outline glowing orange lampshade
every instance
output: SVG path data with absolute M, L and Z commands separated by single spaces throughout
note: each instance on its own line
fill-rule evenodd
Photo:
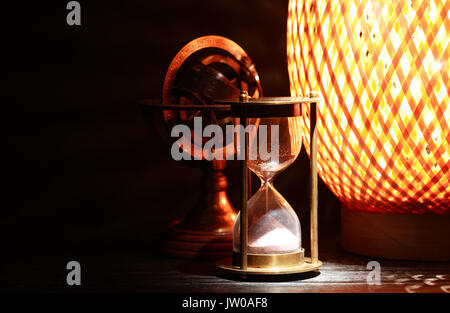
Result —
M 319 91 L 323 98 L 318 107 L 318 174 L 344 206 L 353 210 L 394 214 L 427 214 L 450 215 L 450 82 L 449 78 L 450 66 L 449 34 L 450 30 L 450 1 L 364 1 L 350 0 L 328 1 L 324 0 L 312 1 L 291 0 L 289 4 L 287 39 L 288 66 L 292 96 L 302 96 L 312 90 Z M 309 108 L 305 106 L 303 142 L 309 152 Z

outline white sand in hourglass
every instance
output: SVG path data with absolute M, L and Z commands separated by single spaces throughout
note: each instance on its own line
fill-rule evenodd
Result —
M 277 219 L 270 215 L 266 214 L 257 221 L 249 231 L 249 238 L 248 243 L 249 253 L 262 254 L 285 253 L 293 252 L 299 249 L 300 245 L 299 241 L 299 237 L 295 235 L 282 224 Z

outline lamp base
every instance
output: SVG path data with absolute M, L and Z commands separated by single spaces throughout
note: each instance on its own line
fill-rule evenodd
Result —
M 341 240 L 343 248 L 348 251 L 354 253 L 369 256 L 391 259 L 417 260 L 424 261 L 450 261 L 450 216 L 428 215 L 397 215 L 373 213 L 351 210 L 344 206 L 341 206 Z

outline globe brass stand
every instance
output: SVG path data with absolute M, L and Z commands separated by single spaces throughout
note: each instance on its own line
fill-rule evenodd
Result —
M 152 127 L 156 127 L 167 142 L 174 142 L 168 136 L 174 126 L 182 124 L 190 127 L 194 139 L 193 122 L 195 117 L 203 117 L 204 125 L 215 124 L 222 127 L 233 122 L 230 116 L 230 106 L 212 105 L 214 99 L 238 96 L 242 90 L 246 90 L 249 94 L 256 98 L 263 94 L 255 67 L 243 49 L 231 40 L 218 36 L 204 36 L 191 41 L 180 50 L 172 61 L 165 76 L 161 100 L 141 100 L 139 103 L 146 117 L 152 117 L 149 121 Z M 190 162 L 194 166 L 200 164 L 205 173 L 200 188 L 200 198 L 196 206 L 189 210 L 185 218 L 171 222 L 162 242 L 162 252 L 173 256 L 191 258 L 211 258 L 216 259 L 225 256 L 231 247 L 233 226 L 236 213 L 227 196 L 227 180 L 223 172 L 227 161 L 216 160 L 206 161 L 203 155 L 191 155 L 196 159 L 202 161 Z M 185 144 L 201 145 L 205 141 L 201 138 Z

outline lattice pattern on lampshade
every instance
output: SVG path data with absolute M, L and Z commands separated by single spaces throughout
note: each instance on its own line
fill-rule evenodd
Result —
M 318 107 L 318 169 L 320 177 L 347 208 L 374 212 L 416 214 L 436 213 L 446 215 L 450 214 L 450 93 L 449 66 L 450 1 L 375 1 L 335 0 L 303 1 L 291 0 L 289 4 L 287 38 L 288 69 L 292 96 L 306 95 L 311 90 L 319 91 L 323 98 Z M 305 106 L 303 142 L 309 152 L 309 108 Z

